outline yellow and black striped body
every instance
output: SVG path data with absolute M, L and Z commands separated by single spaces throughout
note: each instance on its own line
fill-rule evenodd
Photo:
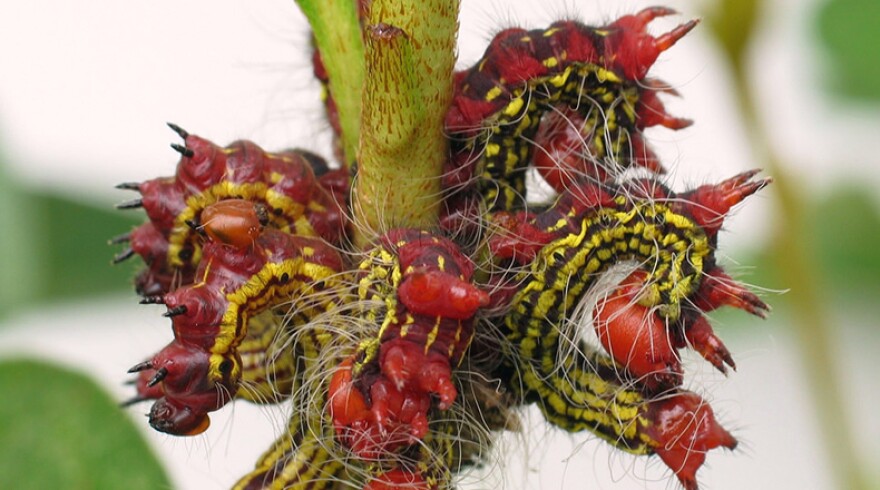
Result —
M 683 302 L 696 292 L 706 263 L 714 261 L 711 242 L 701 228 L 686 216 L 677 213 L 671 204 L 621 195 L 613 198 L 614 206 L 591 208 L 581 213 L 560 204 L 571 202 L 563 198 L 554 207 L 535 218 L 535 224 L 557 237 L 542 248 L 528 270 L 520 273 L 516 280 L 520 286 L 503 321 L 517 377 L 511 379 L 512 388 L 528 400 L 537 401 L 549 421 L 569 431 L 591 430 L 621 449 L 637 453 L 650 452 L 653 443 L 644 432 L 648 424 L 644 414 L 648 404 L 637 387 L 624 387 L 625 369 L 577 339 L 572 317 L 585 294 L 601 275 L 614 265 L 626 260 L 636 260 L 650 275 L 641 301 L 672 324 L 679 319 Z
M 521 209 L 526 203 L 525 175 L 536 151 L 546 151 L 536 147 L 536 135 L 543 116 L 552 113 L 575 113 L 579 119 L 572 122 L 583 135 L 587 157 L 598 167 L 613 174 L 650 154 L 642 139 L 633 140 L 634 135 L 645 128 L 640 116 L 639 102 L 645 90 L 656 90 L 640 79 L 627 79 L 615 63 L 615 55 L 604 41 L 610 30 L 588 26 L 575 22 L 558 22 L 543 30 L 508 29 L 497 35 L 480 61 L 459 76 L 453 110 L 447 118 L 447 130 L 453 135 L 453 158 L 457 165 L 477 165 L 474 172 L 479 193 L 490 211 Z
M 286 430 L 258 460 L 253 470 L 242 478 L 233 486 L 233 490 L 283 489 L 300 490 L 348 489 L 346 473 L 352 463 L 347 461 L 344 451 L 335 444 L 332 425 L 327 418 L 324 406 L 326 399 L 327 379 L 315 376 L 325 352 L 331 351 L 332 338 L 318 326 L 313 325 L 296 336 L 288 348 L 296 352 L 297 363 L 293 386 L 294 401 Z
M 559 73 L 531 80 L 524 86 L 511 90 L 508 96 L 510 100 L 495 116 L 485 121 L 489 137 L 482 136 L 471 144 L 485 144 L 478 184 L 479 191 L 488 209 L 495 211 L 521 209 L 526 203 L 526 173 L 534 151 L 544 151 L 535 148 L 534 141 L 542 116 L 556 106 L 575 108 L 586 118 L 585 127 L 593 128 L 590 146 L 595 152 L 592 156 L 602 166 L 611 168 L 629 160 L 630 145 L 629 134 L 635 130 L 635 103 L 638 99 L 638 87 L 622 85 L 622 80 L 612 72 L 596 65 L 577 63 L 569 65 Z M 495 87 L 486 94 L 487 99 L 501 96 L 501 89 Z

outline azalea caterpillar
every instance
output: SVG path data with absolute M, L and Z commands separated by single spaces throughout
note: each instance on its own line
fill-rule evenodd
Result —
M 664 83 L 645 77 L 658 56 L 696 26 L 697 21 L 690 21 L 656 38 L 647 33 L 646 26 L 653 18 L 674 14 L 672 9 L 654 7 L 621 18 L 605 26 L 593 27 L 574 21 L 559 21 L 545 29 L 531 30 L 512 28 L 503 31 L 494 37 L 481 60 L 471 68 L 455 74 L 456 93 L 444 124 L 452 137 L 453 153 L 447 173 L 447 188 L 466 182 L 475 174 L 482 200 L 490 210 L 514 210 L 525 205 L 525 169 L 535 164 L 559 191 L 580 172 L 582 178 L 604 180 L 604 176 L 619 174 L 619 169 L 635 164 L 658 172 L 663 169 L 640 133 L 646 128 L 657 125 L 678 129 L 689 126 L 691 121 L 667 115 L 656 93 L 667 91 Z M 548 163 L 540 147 L 553 147 L 555 138 L 566 138 L 564 130 L 552 129 L 562 121 L 569 122 L 584 147 L 580 163 L 568 162 L 567 177 L 559 177 L 559 163 Z

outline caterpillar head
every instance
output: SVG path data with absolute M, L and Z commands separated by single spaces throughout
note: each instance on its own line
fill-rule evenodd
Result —
M 212 240 L 230 245 L 238 249 L 243 249 L 252 245 L 268 223 L 268 213 L 265 206 L 242 199 L 229 199 L 216 202 L 206 207 L 202 212 L 200 218 L 200 223 L 196 228 L 204 233 Z
M 684 391 L 650 402 L 646 413 L 651 423 L 647 431 L 652 440 L 656 441 L 655 452 L 674 473 L 686 490 L 697 490 L 696 472 L 705 460 L 707 452 L 718 447 L 724 447 L 731 450 L 736 449 L 737 440 L 716 421 L 713 411 L 707 402 L 694 393 Z
M 148 361 L 134 366 L 129 372 L 141 371 L 137 385 L 139 399 L 157 399 L 150 411 L 149 423 L 156 430 L 175 435 L 195 435 L 205 431 L 211 424 L 207 413 L 217 410 L 230 401 L 236 392 L 241 372 L 241 361 L 233 354 L 226 356 L 212 355 L 202 349 L 174 340 Z

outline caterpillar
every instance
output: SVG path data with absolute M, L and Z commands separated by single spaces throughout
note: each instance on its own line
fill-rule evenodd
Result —
M 474 267 L 450 240 L 422 231 L 401 229 L 387 232 L 359 265 L 353 294 L 363 302 L 354 308 L 355 320 L 366 326 L 366 337 L 353 352 L 343 356 L 330 379 L 315 375 L 331 363 L 340 341 L 322 329 L 321 323 L 333 323 L 339 311 L 328 311 L 325 320 L 298 334 L 294 345 L 305 342 L 299 360 L 303 374 L 295 379 L 310 384 L 301 406 L 293 411 L 288 433 L 283 435 L 258 463 L 254 471 L 240 480 L 235 489 L 274 487 L 295 488 L 329 488 L 344 473 L 348 480 L 364 479 L 364 489 L 376 489 L 407 482 L 419 488 L 446 488 L 451 482 L 453 471 L 475 463 L 481 444 L 472 441 L 480 437 L 465 438 L 461 429 L 448 417 L 428 424 L 433 410 L 446 411 L 456 402 L 457 390 L 453 384 L 452 369 L 465 359 L 466 350 L 473 337 L 473 314 L 488 301 L 488 295 L 468 282 Z M 493 410 L 486 407 L 470 409 L 489 414 Z
M 730 304 L 762 317 L 769 309 L 760 299 L 725 275 L 714 259 L 718 230 L 730 208 L 768 184 L 771 179 L 751 180 L 758 171 L 749 171 L 716 185 L 709 185 L 679 194 L 654 181 L 632 181 L 623 187 L 585 183 L 564 193 L 551 208 L 530 218 L 524 227 L 533 229 L 525 246 L 533 251 L 517 253 L 510 236 L 499 235 L 495 249 L 510 257 L 535 257 L 514 280 L 519 286 L 502 321 L 512 351 L 509 355 L 521 376 L 510 378 L 511 388 L 522 393 L 523 399 L 536 401 L 550 423 L 571 431 L 590 430 L 621 449 L 638 454 L 659 454 L 687 489 L 696 488 L 695 474 L 707 450 L 720 446 L 735 448 L 736 441 L 715 422 L 710 408 L 695 395 L 680 390 L 682 371 L 676 348 L 690 345 L 722 372 L 734 363 L 726 348 L 700 313 Z M 611 358 L 603 361 L 589 346 L 575 339 L 568 320 L 598 275 L 615 263 L 635 259 L 640 266 L 596 309 L 598 337 Z M 687 424 L 677 417 L 700 418 L 699 434 L 686 435 L 664 428 Z M 669 445 L 673 436 L 692 442 L 694 447 Z M 608 381 L 632 385 L 633 389 L 611 389 Z
M 671 8 L 651 7 L 633 15 L 624 16 L 606 26 L 593 27 L 573 21 L 560 21 L 543 30 L 506 29 L 494 37 L 481 60 L 471 68 L 455 74 L 456 93 L 445 122 L 453 147 L 446 182 L 447 187 L 459 187 L 476 174 L 478 191 L 488 209 L 493 211 L 521 209 L 526 203 L 525 172 L 537 153 L 535 142 L 541 125 L 554 126 L 553 119 L 574 120 L 581 141 L 586 140 L 584 161 L 574 167 L 588 178 L 619 173 L 620 169 L 634 164 L 661 171 L 658 160 L 641 135 L 643 129 L 657 125 L 678 129 L 688 126 L 691 121 L 667 115 L 656 93 L 666 91 L 662 82 L 646 78 L 647 72 L 658 56 L 696 26 L 697 21 L 690 21 L 656 38 L 646 32 L 646 26 L 653 19 L 675 13 Z M 555 131 L 545 128 L 541 135 L 545 147 L 555 146 Z M 551 183 L 560 191 L 567 182 L 551 177 Z M 545 176 L 554 172 L 545 164 L 538 164 Z
M 300 150 L 290 150 L 279 153 L 268 153 L 249 141 L 236 141 L 224 149 L 169 122 L 170 127 L 184 139 L 184 145 L 171 144 L 181 155 L 174 177 L 162 177 L 139 183 L 123 183 L 116 187 L 138 191 L 142 197 L 119 204 L 117 208 L 128 209 L 143 207 L 150 221 L 129 233 L 113 239 L 113 243 L 130 242 L 130 246 L 116 256 L 113 261 L 118 263 L 134 255 L 140 255 L 148 267 L 136 278 L 136 288 L 142 296 L 153 296 L 167 293 L 177 285 L 191 283 L 201 255 L 199 230 L 202 211 L 213 204 L 226 199 L 240 198 L 263 204 L 267 224 L 278 229 L 305 236 L 319 236 L 331 243 L 339 243 L 344 235 L 346 225 L 339 196 L 339 173 L 328 169 L 326 162 L 316 155 Z
M 274 154 L 243 140 L 222 148 L 170 124 L 185 143 L 172 145 L 182 155 L 174 176 L 119 186 L 141 192 L 142 198 L 120 204 L 121 208 L 145 207 L 150 221 L 111 242 L 131 242 L 113 261 L 140 255 L 148 265 L 135 282 L 146 303 L 165 304 L 175 340 L 151 358 L 130 368 L 138 376 L 136 401 L 154 400 L 149 422 L 155 429 L 175 435 L 193 435 L 208 429 L 209 415 L 237 397 L 263 403 L 289 400 L 292 413 L 286 429 L 233 489 L 269 488 L 323 489 L 359 486 L 367 490 L 453 488 L 461 470 L 480 464 L 498 432 L 517 428 L 517 410 L 534 402 L 550 423 L 570 432 L 589 431 L 627 453 L 659 456 L 687 490 L 697 489 L 696 474 L 710 449 L 736 447 L 738 441 L 716 421 L 711 407 L 698 395 L 684 389 L 679 349 L 691 347 L 723 373 L 736 364 L 702 313 L 730 305 L 763 318 L 770 307 L 728 276 L 715 261 L 718 232 L 731 208 L 771 182 L 753 171 L 685 192 L 672 192 L 655 177 L 633 178 L 623 170 L 635 166 L 660 174 L 664 169 L 641 133 L 650 126 L 681 129 L 691 122 L 667 115 L 658 94 L 673 92 L 647 74 L 657 57 L 697 25 L 693 20 L 655 38 L 646 32 L 647 23 L 674 11 L 655 6 L 597 28 L 566 20 L 542 30 L 507 29 L 494 38 L 479 63 L 454 75 L 455 93 L 445 121 L 451 148 L 443 180 L 446 214 L 436 230 L 396 229 L 381 233 L 374 247 L 360 252 L 346 250 L 349 170 L 330 170 L 322 158 L 297 150 Z M 637 265 L 591 308 L 598 346 L 577 338 L 580 309 L 602 274 L 627 260 Z M 524 175 L 533 166 L 558 194 L 551 204 L 526 206 Z M 314 71 L 325 89 L 325 105 L 337 138 L 341 137 L 320 54 L 314 52 Z
M 449 409 L 457 396 L 451 370 L 461 362 L 474 335 L 473 317 L 478 309 L 489 304 L 489 295 L 470 282 L 474 266 L 452 242 L 424 231 L 400 229 L 387 232 L 358 268 L 364 273 L 358 282 L 358 297 L 368 305 L 361 314 L 368 323 L 380 325 L 375 337 L 364 341 L 333 378 L 330 389 L 330 410 L 340 438 L 359 455 L 372 460 L 411 444 L 426 436 L 432 396 L 436 397 L 439 410 Z
M 242 375 L 242 360 L 238 347 L 247 335 L 250 318 L 293 298 L 296 311 L 292 326 L 302 317 L 306 319 L 329 307 L 330 303 L 314 305 L 295 301 L 298 296 L 305 298 L 332 285 L 342 267 L 342 260 L 336 251 L 320 240 L 290 234 L 273 229 L 265 229 L 249 243 L 241 238 L 250 238 L 250 229 L 256 222 L 240 228 L 244 237 L 225 235 L 230 242 L 210 240 L 204 244 L 202 260 L 195 272 L 198 282 L 177 289 L 153 300 L 167 306 L 166 316 L 171 317 L 174 340 L 150 360 L 133 367 L 129 372 L 144 372 L 143 377 L 151 376 L 139 398 L 158 398 L 150 412 L 150 424 L 157 430 L 174 434 L 194 434 L 205 430 L 209 423 L 207 412 L 217 410 L 230 401 L 237 391 Z M 208 206 L 205 214 L 217 216 L 230 210 L 229 201 L 222 201 Z M 243 209 L 253 205 L 244 201 L 230 201 Z M 208 223 L 209 235 L 217 235 L 217 227 Z

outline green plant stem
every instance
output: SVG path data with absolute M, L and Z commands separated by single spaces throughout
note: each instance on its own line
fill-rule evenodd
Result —
M 355 220 L 358 224 L 355 239 L 356 244 L 363 247 L 384 230 L 394 227 L 411 227 L 428 229 L 437 225 L 441 198 L 440 176 L 447 153 L 447 143 L 443 130 L 443 120 L 453 94 L 452 77 L 454 67 L 459 5 L 458 0 L 373 0 L 365 31 L 366 49 L 366 76 L 363 94 L 361 138 L 358 156 L 358 173 L 353 192 Z
M 772 251 L 783 283 L 791 285 L 788 300 L 792 306 L 792 317 L 803 366 L 811 389 L 813 402 L 826 443 L 826 457 L 841 488 L 857 490 L 868 489 L 868 480 L 862 469 L 852 437 L 852 428 L 848 421 L 839 382 L 838 367 L 832 356 L 837 351 L 823 296 L 818 289 L 820 279 L 813 252 L 803 237 L 807 236 L 806 202 L 799 189 L 803 188 L 791 174 L 769 142 L 770 137 L 757 106 L 753 87 L 748 79 L 747 54 L 760 4 L 759 0 L 726 0 L 721 6 L 715 22 L 711 23 L 733 65 L 736 95 L 746 121 L 753 146 L 775 180 L 774 187 L 778 205 Z
M 346 166 L 350 166 L 354 161 L 360 136 L 361 108 L 361 95 L 364 79 L 364 50 L 356 1 L 351 0 L 295 0 L 307 18 L 313 31 L 315 43 L 321 54 L 323 63 L 329 78 L 330 91 L 335 102 L 342 132 L 341 137 Z

